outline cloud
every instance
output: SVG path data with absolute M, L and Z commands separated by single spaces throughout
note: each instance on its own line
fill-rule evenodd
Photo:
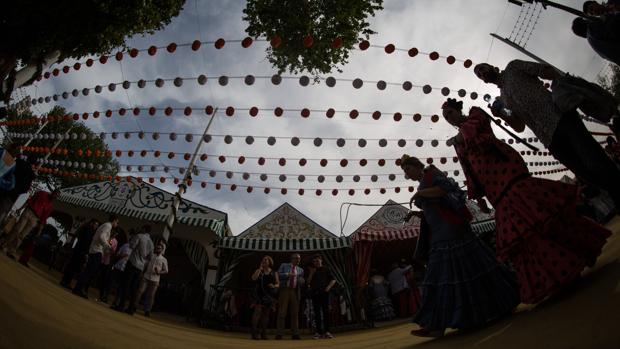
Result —
M 334 140 L 325 140 L 323 146 L 317 147 L 305 139 L 295 148 L 287 139 L 279 139 L 272 147 L 260 138 L 251 147 L 238 137 L 228 146 L 219 138 L 203 146 L 202 152 L 212 154 L 299 158 L 397 158 L 405 152 L 423 157 L 452 157 L 455 153 L 442 142 L 456 133 L 443 119 L 433 124 L 427 116 L 420 122 L 412 122 L 412 114 L 439 114 L 444 97 L 437 92 L 425 96 L 418 88 L 405 92 L 399 85 L 408 80 L 416 84 L 447 87 L 497 95 L 498 91 L 476 79 L 471 69 L 465 69 L 460 62 L 450 66 L 442 59 L 432 62 L 424 54 L 413 58 L 401 51 L 388 55 L 380 49 L 372 48 L 366 51 L 353 51 L 343 73 L 332 73 L 339 81 L 333 89 L 323 83 L 302 88 L 296 79 L 286 79 L 277 87 L 267 80 L 258 78 L 253 86 L 246 86 L 240 79 L 231 79 L 227 86 L 220 86 L 211 78 L 203 87 L 193 79 L 186 79 L 180 89 L 167 82 L 161 89 L 151 85 L 141 89 L 134 85 L 126 91 L 119 86 L 116 91 L 71 98 L 58 102 L 69 110 L 78 113 L 137 106 L 196 106 L 191 118 L 177 112 L 171 117 L 146 115 L 91 119 L 84 122 L 98 132 L 123 132 L 128 131 L 175 132 L 179 134 L 178 141 L 125 139 L 108 140 L 112 149 L 157 150 L 193 153 L 197 138 L 191 144 L 184 141 L 182 134 L 201 134 L 209 118 L 201 112 L 206 105 L 220 106 L 220 110 L 212 127 L 211 134 L 300 137 L 440 139 L 440 145 L 417 147 L 410 143 L 403 149 L 392 143 L 383 149 L 373 142 L 363 149 L 350 140 L 344 148 L 337 147 Z M 310 180 L 299 184 L 292 175 L 282 184 L 275 175 L 264 183 L 254 176 L 247 183 L 237 176 L 228 181 L 221 173 L 211 179 L 205 170 L 194 180 L 217 181 L 222 183 L 332 189 L 358 189 L 354 197 L 342 191 L 336 197 L 325 191 L 320 198 L 307 191 L 303 197 L 291 192 L 284 196 L 274 190 L 268 196 L 257 190 L 249 195 L 241 187 L 234 192 L 192 185 L 185 197 L 228 213 L 234 234 L 238 234 L 284 202 L 288 202 L 337 235 L 340 231 L 339 209 L 342 203 L 349 201 L 382 204 L 389 198 L 399 202 L 408 202 L 409 192 L 363 195 L 362 189 L 418 184 L 405 182 L 399 170 L 391 161 L 384 168 L 371 161 L 366 167 L 351 164 L 344 169 L 334 162 L 323 168 L 314 162 L 303 168 L 292 162 L 282 168 L 274 160 L 261 167 L 249 160 L 242 166 L 232 157 L 223 164 L 212 158 L 198 165 L 207 169 L 296 175 L 341 174 L 346 175 L 397 174 L 399 179 L 391 183 L 385 175 L 376 183 L 335 183 L 332 178 L 322 184 Z M 409 1 L 405 0 L 389 0 L 372 21 L 372 28 L 379 33 L 371 38 L 371 43 L 379 45 L 393 43 L 400 48 L 416 47 L 423 52 L 433 51 L 479 62 L 488 61 L 503 68 L 512 59 L 526 57 L 496 40 L 492 43 L 489 33 L 497 31 L 501 36 L 509 36 L 521 9 L 502 1 L 474 0 Z M 222 50 L 204 44 L 198 52 L 180 46 L 173 55 L 162 50 L 152 57 L 143 52 L 136 58 L 125 57 L 121 64 L 111 57 L 106 65 L 98 64 L 37 84 L 36 89 L 42 96 L 128 80 L 207 76 L 270 76 L 276 72 L 265 59 L 266 42 L 255 42 L 249 49 L 243 49 L 238 42 L 227 42 Z M 242 13 L 245 1 L 208 2 L 189 0 L 181 14 L 166 29 L 151 36 L 131 38 L 129 45 L 138 48 L 166 45 L 171 42 L 190 43 L 194 40 L 240 39 L 246 36 Z M 581 39 L 574 37 L 570 30 L 571 16 L 551 8 L 544 10 L 526 47 L 560 68 L 593 79 L 603 63 Z M 279 119 L 273 115 L 273 107 L 296 108 L 373 111 L 381 110 L 381 120 L 374 120 L 367 114 L 352 121 L 345 112 L 331 119 L 315 111 L 308 119 L 301 118 L 298 112 L 289 112 Z M 163 156 L 159 158 L 120 158 L 122 164 L 186 166 L 186 162 L 179 156 L 172 160 Z M 349 213 L 345 234 L 350 233 L 373 213 L 378 207 L 353 207 Z M 223 115 L 226 106 L 241 108 L 260 107 L 262 112 L 254 119 L 245 111 L 238 111 L 233 118 Z M 355 78 L 371 81 L 354 90 L 350 82 L 340 80 Z M 374 81 L 398 82 L 383 91 L 376 89 Z M 475 101 L 465 98 L 465 106 L 485 106 L 481 98 Z M 440 167 L 453 171 L 459 167 L 450 161 Z M 403 113 L 403 121 L 392 121 L 393 112 Z M 175 192 L 175 187 L 169 180 L 162 188 Z M 569 5 L 579 8 L 580 2 L 570 0 Z M 528 161 L 541 161 L 531 155 Z M 34 94 L 35 86 L 27 89 Z

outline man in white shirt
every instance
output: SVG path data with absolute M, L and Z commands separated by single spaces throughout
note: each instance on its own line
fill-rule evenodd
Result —
M 113 214 L 109 216 L 109 220 L 98 228 L 94 235 L 90 245 L 88 258 L 86 266 L 83 272 L 81 273 L 77 283 L 73 290 L 73 293 L 87 299 L 87 295 L 85 292 L 85 287 L 90 284 L 91 279 L 96 275 L 102 263 L 103 253 L 111 248 L 110 241 L 111 230 L 117 227 L 119 220 L 116 215 Z
M 128 314 L 133 315 L 136 310 L 134 306 L 137 291 L 140 285 L 140 280 L 148 258 L 153 252 L 154 246 L 150 236 L 152 229 L 150 225 L 144 225 L 141 230 L 130 242 L 130 246 L 132 250 L 131 254 L 125 267 L 123 282 L 125 286 L 124 292 L 121 292 L 117 297 L 116 305 L 111 308 L 120 311 L 125 310 Z M 127 309 L 124 309 L 125 303 L 128 299 L 129 305 Z
M 407 317 L 408 315 L 409 302 L 408 304 L 410 294 L 409 289 L 410 288 L 405 275 L 408 271 L 412 269 L 412 265 L 404 266 L 399 266 L 398 263 L 392 263 L 392 271 L 388 275 L 392 296 L 400 317 Z
M 138 292 L 137 292 L 133 308 L 138 308 L 140 300 L 146 290 L 144 309 L 145 317 L 149 317 L 154 302 L 154 298 L 160 281 L 160 275 L 167 274 L 168 272 L 168 265 L 167 260 L 163 255 L 165 247 L 163 240 L 155 247 L 154 254 L 152 254 L 145 268 L 144 274 Z

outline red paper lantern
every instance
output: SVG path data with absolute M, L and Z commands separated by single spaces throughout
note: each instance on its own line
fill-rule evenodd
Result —
M 108 56 L 102 55 L 99 59 L 99 60 L 101 64 L 105 64 L 106 63 L 108 58 L 106 57 Z
M 393 44 L 389 44 L 385 46 L 384 51 L 388 54 L 390 54 L 394 52 L 395 50 L 395 46 Z
M 385 166 L 386 162 L 384 159 L 379 159 L 378 161 L 378 165 L 382 167 Z
M 198 40 L 194 40 L 192 43 L 191 48 L 193 51 L 197 51 L 201 46 L 201 42 Z
M 299 165 L 303 167 L 304 166 L 307 164 L 307 160 L 305 158 L 301 158 L 299 161 Z
M 398 112 L 396 112 L 393 117 L 394 121 L 400 121 L 402 118 L 402 114 Z
M 439 57 L 439 53 L 435 51 L 434 51 L 429 54 L 429 58 L 432 60 L 437 60 Z
M 134 116 L 138 116 L 140 113 L 140 108 L 136 107 L 133 110 L 133 114 Z
M 225 156 L 221 155 L 218 157 L 218 160 L 222 163 L 224 163 L 226 160 Z
M 85 113 L 82 114 L 82 118 L 83 120 L 87 120 L 89 115 L 89 114 L 85 112 Z
M 63 66 L 62 70 L 64 74 L 65 72 L 65 74 L 69 73 L 70 69 L 71 68 L 67 66 Z
M 118 52 L 115 54 L 115 58 L 117 61 L 121 61 L 123 58 L 123 54 L 122 52 Z
M 161 152 L 157 150 L 158 151 L 154 151 L 154 157 L 158 158 L 161 154 Z
M 268 188 L 264 188 L 264 192 L 265 194 L 269 194 L 270 192 L 270 188 L 266 187 Z
M 322 190 L 318 189 L 315 191 L 315 195 L 317 196 L 321 196 L 322 194 Z
M 338 37 L 332 41 L 331 46 L 332 49 L 336 49 L 340 48 L 343 44 L 343 41 L 341 37 Z
M 235 191 L 237 187 L 237 186 L 236 184 L 232 184 L 230 187 L 231 192 L 232 191 Z
M 464 65 L 465 68 L 467 68 L 471 67 L 473 63 L 472 62 L 470 59 L 466 59 L 468 60 L 465 60 L 463 65 Z
M 373 111 L 372 118 L 375 120 L 379 120 L 381 116 L 381 112 L 379 111 L 375 111 L 374 113 Z
M 381 188 L 380 191 L 381 194 L 385 194 L 386 193 L 386 189 L 385 188 Z
M 219 38 L 218 41 L 217 39 L 214 45 L 216 49 L 220 49 L 224 47 L 225 43 L 225 40 L 223 38 Z
M 451 55 L 446 58 L 447 63 L 451 65 L 455 63 L 456 60 L 454 56 Z
M 365 40 L 363 40 L 359 45 L 359 49 L 363 51 L 369 48 L 370 44 L 369 41 Z
M 336 111 L 332 108 L 329 108 L 326 112 L 326 117 L 328 118 L 332 118 L 334 116 L 335 112 Z
M 255 107 L 250 108 L 249 113 L 252 117 L 253 117 L 257 116 L 258 112 L 259 111 L 257 107 L 253 106 Z
M 191 154 L 187 153 L 185 153 L 184 156 L 184 160 L 189 161 L 191 157 Z
M 130 57 L 134 58 L 138 56 L 139 52 L 139 50 L 135 48 L 131 48 L 133 49 L 130 49 L 129 53 Z
M 308 35 L 303 38 L 303 43 L 304 47 L 308 48 L 312 47 L 313 43 L 313 39 L 312 36 Z
M 419 52 L 417 48 L 414 47 L 410 49 L 409 48 L 408 55 L 411 57 L 415 57 Z
M 332 194 L 333 196 L 337 196 L 338 194 L 338 190 L 337 189 L 333 189 L 332 192 Z
M 419 122 L 421 119 L 421 115 L 417 113 L 413 115 L 413 119 L 415 122 Z
M 348 160 L 346 159 L 342 159 L 340 162 L 340 166 L 342 167 L 346 167 L 348 164 Z
M 285 166 L 286 164 L 286 159 L 284 158 L 280 158 L 279 161 L 279 165 L 281 166 Z
M 105 114 L 108 118 L 112 116 L 112 111 L 108 109 L 109 110 L 106 110 Z
M 280 190 L 282 195 L 286 195 L 287 193 L 287 189 L 285 188 L 281 188 L 281 190 Z
M 152 106 L 151 106 L 148 111 L 149 115 L 153 116 L 154 115 L 156 114 L 156 108 Z
M 327 166 L 328 162 L 328 160 L 326 159 L 321 159 L 320 162 L 320 166 L 325 167 Z
M 51 75 L 51 73 L 49 72 L 45 72 L 43 76 L 44 76 L 45 79 L 49 79 Z
M 93 65 L 94 61 L 94 60 L 90 58 L 86 60 L 86 63 L 87 67 L 91 67 Z
M 249 186 L 246 188 L 247 193 L 248 192 L 249 193 L 253 192 L 253 187 Z
M 175 52 L 177 48 L 177 44 L 175 43 L 171 43 L 166 47 L 168 48 L 166 48 L 169 53 L 171 53 Z
M 226 108 L 226 115 L 230 117 L 234 115 L 234 111 L 235 111 L 233 107 L 231 106 L 230 106 Z
M 276 107 L 274 110 L 274 112 L 275 116 L 279 117 L 282 116 L 283 112 L 283 109 L 279 107 Z
M 56 68 L 56 70 L 55 68 L 52 72 L 52 75 L 57 76 L 58 76 L 60 71 L 58 71 L 60 70 Z
M 173 159 L 175 157 L 175 153 L 173 152 L 169 152 L 168 154 L 168 158 L 171 159 Z
M 201 161 L 206 161 L 208 159 L 208 155 L 206 154 L 202 154 L 200 158 Z
M 261 157 L 259 157 L 258 162 L 258 164 L 262 166 L 263 165 L 265 164 L 265 158 Z
M 126 109 L 124 108 L 120 108 L 118 112 L 118 113 L 120 116 L 124 116 L 126 112 Z
M 438 122 L 439 120 L 439 116 L 437 115 L 432 115 L 431 117 L 431 121 L 434 123 Z
M 361 159 L 359 162 L 360 166 L 364 167 L 365 166 L 367 165 L 367 160 L 365 159 Z
M 243 164 L 245 162 L 245 158 L 244 156 L 240 156 L 238 159 L 238 163 L 241 164 Z
M 156 54 L 157 50 L 157 47 L 155 46 L 150 46 L 148 49 L 148 54 L 152 56 Z
M 187 105 L 184 109 L 184 115 L 189 116 L 190 116 L 192 112 L 192 108 L 188 106 Z
M 207 115 L 211 115 L 214 111 L 214 109 L 211 105 L 207 105 L 205 108 L 205 112 Z
M 147 152 L 146 150 L 142 150 L 140 154 L 141 157 L 146 157 L 147 153 Z M 159 157 L 159 154 L 158 155 Z
M 310 115 L 310 110 L 306 108 L 303 108 L 301 112 L 301 116 L 305 118 L 308 118 Z
M 121 150 L 117 150 L 115 153 L 117 157 L 118 157 L 122 156 L 122 152 Z
M 350 111 L 349 115 L 351 119 L 355 119 L 359 116 L 359 112 L 355 109 L 354 109 Z
M 350 196 L 354 196 L 355 192 L 355 190 L 353 189 L 349 189 L 348 193 Z
M 241 44 L 243 48 L 248 48 L 253 43 L 253 39 L 251 37 L 247 37 L 242 40 Z
M 281 45 L 282 41 L 282 39 L 278 36 L 277 35 L 270 40 L 270 45 L 275 49 L 276 49 Z
M 76 70 L 76 71 L 80 69 L 81 68 L 81 64 L 78 62 L 76 62 L 73 66 L 74 70 Z

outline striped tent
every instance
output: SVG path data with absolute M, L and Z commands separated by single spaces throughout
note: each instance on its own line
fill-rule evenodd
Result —
M 351 240 L 346 237 L 338 237 L 316 223 L 288 203 L 285 203 L 237 236 L 219 238 L 217 246 L 221 256 L 218 274 L 218 281 L 215 287 L 219 293 L 226 289 L 233 278 L 240 259 L 252 253 L 259 252 L 311 252 L 320 253 L 329 266 L 338 284 L 342 286 L 347 303 L 352 307 L 353 303 L 351 288 L 350 272 L 346 265 L 346 252 L 351 246 Z M 212 301 L 216 302 L 220 297 L 214 297 Z M 212 303 L 213 308 L 217 307 Z
M 144 220 L 154 222 L 165 222 L 171 211 L 174 195 L 149 184 L 137 181 L 134 177 L 129 180 L 118 183 L 110 181 L 89 184 L 63 189 L 58 200 L 65 203 L 77 206 Z M 178 212 L 178 223 L 185 224 L 191 226 L 207 228 L 214 232 L 219 236 L 225 235 L 227 223 L 227 214 L 188 200 L 182 200 Z

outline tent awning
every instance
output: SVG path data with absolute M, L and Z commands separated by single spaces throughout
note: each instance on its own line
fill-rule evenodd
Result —
M 288 252 L 311 251 L 328 250 L 346 248 L 351 247 L 351 242 L 347 237 L 333 238 L 305 238 L 289 239 L 267 238 L 250 238 L 224 237 L 218 241 L 218 247 L 224 249 L 256 251 Z
M 380 231 L 366 231 L 362 230 L 357 232 L 350 237 L 354 242 L 363 241 L 381 241 L 404 240 L 416 238 L 419 234 L 419 227 L 408 227 L 410 228 L 398 229 L 388 229 Z

